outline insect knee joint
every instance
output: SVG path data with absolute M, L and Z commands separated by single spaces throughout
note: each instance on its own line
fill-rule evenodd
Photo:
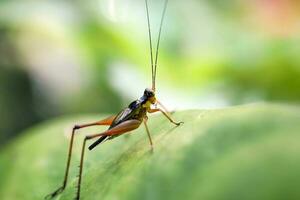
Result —
M 79 125 L 75 125 L 73 128 L 73 130 L 76 130 L 80 128 L 80 126 Z
M 91 136 L 86 136 L 84 140 L 88 140 L 94 138 Z

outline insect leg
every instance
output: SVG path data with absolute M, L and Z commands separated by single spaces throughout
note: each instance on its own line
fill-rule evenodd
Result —
M 80 164 L 79 168 L 79 178 L 77 186 L 76 200 L 79 200 L 80 198 L 80 192 L 82 177 L 83 166 L 84 156 L 86 141 L 97 137 L 104 136 L 111 136 L 117 134 L 122 134 L 130 131 L 135 129 L 139 127 L 141 123 L 141 121 L 137 120 L 129 120 L 124 122 L 102 133 L 86 136 L 83 142 L 83 146 L 82 147 Z
M 71 158 L 73 145 L 74 138 L 75 132 L 78 128 L 79 129 L 91 126 L 100 125 L 110 125 L 114 119 L 115 117 L 116 116 L 112 116 L 105 119 L 92 123 L 84 124 L 80 125 L 76 125 L 73 127 L 71 137 L 69 146 L 67 162 L 66 167 L 65 174 L 62 186 L 57 189 L 53 192 L 46 196 L 45 199 L 51 199 L 53 198 L 62 192 L 65 188 L 67 183 L 69 170 Z
M 100 125 L 111 125 L 116 116 L 111 116 L 109 117 L 104 119 L 93 123 L 89 123 L 80 125 L 75 125 L 75 127 L 73 128 L 78 129 L 91 126 Z
M 153 145 L 150 133 L 147 123 L 147 121 L 148 120 L 144 119 L 144 123 L 146 130 L 149 140 L 151 148 L 152 149 L 153 149 Z
M 160 101 L 156 100 L 157 104 L 160 105 L 165 112 L 170 115 L 171 112 L 163 105 Z
M 163 110 L 159 108 L 154 108 L 156 109 L 151 109 L 147 112 L 152 113 L 159 112 L 163 113 L 164 116 L 169 119 L 170 122 L 178 126 L 179 125 L 185 123 L 181 121 L 182 122 L 176 122 L 168 115 L 170 114 L 168 114 Z

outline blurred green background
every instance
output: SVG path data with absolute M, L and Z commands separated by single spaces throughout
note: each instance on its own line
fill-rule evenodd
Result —
M 38 122 L 60 115 L 82 113 L 110 113 L 117 112 L 131 101 L 141 96 L 143 89 L 151 85 L 151 75 L 146 18 L 144 1 L 138 0 L 50 0 L 39 1 L 35 0 L 1 0 L 0 5 L 0 145 L 4 144 L 24 129 Z M 170 0 L 163 30 L 157 78 L 158 97 L 169 109 L 212 108 L 262 101 L 285 102 L 289 104 L 299 104 L 300 100 L 300 23 L 300 1 L 291 0 Z M 162 6 L 162 1 L 150 0 L 151 24 L 155 42 Z

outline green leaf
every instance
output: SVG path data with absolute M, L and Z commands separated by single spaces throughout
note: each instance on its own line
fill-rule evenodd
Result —
M 177 120 L 181 120 L 185 122 L 182 126 L 175 127 L 161 115 L 149 116 L 149 127 L 152 134 L 155 151 L 151 153 L 147 136 L 143 127 L 133 132 L 106 142 L 98 146 L 92 151 L 86 150 L 81 196 L 83 200 L 108 199 L 137 200 L 146 199 L 168 199 L 172 200 L 193 199 L 198 200 L 221 199 L 236 200 L 259 199 L 300 199 L 300 108 L 295 106 L 267 104 L 255 104 L 216 110 L 190 110 L 177 112 L 172 116 Z M 0 196 L 2 200 L 29 200 L 40 199 L 61 185 L 64 173 L 71 129 L 75 123 L 84 123 L 100 119 L 107 115 L 95 116 L 64 117 L 44 123 L 31 129 L 10 144 L 2 148 L 0 155 Z M 78 173 L 79 157 L 83 139 L 83 135 L 102 132 L 106 127 L 96 127 L 79 130 L 75 139 L 73 155 L 68 185 L 65 191 L 55 199 L 70 200 L 75 197 L 76 176 Z

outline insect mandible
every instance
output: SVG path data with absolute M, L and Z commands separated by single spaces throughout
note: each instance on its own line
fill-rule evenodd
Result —
M 144 92 L 142 97 L 136 100 L 129 104 L 129 106 L 124 109 L 116 115 L 107 118 L 93 123 L 84 124 L 80 125 L 75 125 L 73 128 L 68 151 L 68 155 L 66 167 L 65 174 L 62 186 L 56 190 L 45 197 L 45 199 L 51 199 L 55 197 L 62 192 L 65 188 L 67 184 L 68 177 L 73 145 L 74 136 L 76 130 L 83 128 L 92 126 L 105 125 L 110 126 L 107 130 L 99 134 L 89 135 L 84 138 L 81 152 L 81 156 L 79 170 L 79 179 L 77 185 L 76 200 L 80 200 L 80 193 L 83 167 L 84 157 L 86 142 L 92 139 L 99 138 L 87 148 L 91 150 L 101 143 L 107 140 L 111 139 L 128 132 L 138 128 L 142 123 L 145 125 L 146 130 L 150 144 L 152 150 L 153 145 L 150 133 L 147 124 L 147 113 L 151 113 L 160 112 L 172 123 L 178 126 L 184 122 L 175 122 L 162 104 L 156 99 L 155 92 L 155 84 L 156 72 L 158 60 L 158 53 L 161 34 L 162 27 L 168 2 L 168 0 L 165 0 L 161 19 L 159 29 L 157 42 L 155 56 L 155 60 L 153 60 L 152 43 L 152 38 L 151 33 L 149 12 L 148 5 L 148 0 L 145 0 L 146 9 L 149 40 L 150 52 L 152 75 L 152 88 L 146 88 Z M 161 108 L 157 107 L 158 104 Z

